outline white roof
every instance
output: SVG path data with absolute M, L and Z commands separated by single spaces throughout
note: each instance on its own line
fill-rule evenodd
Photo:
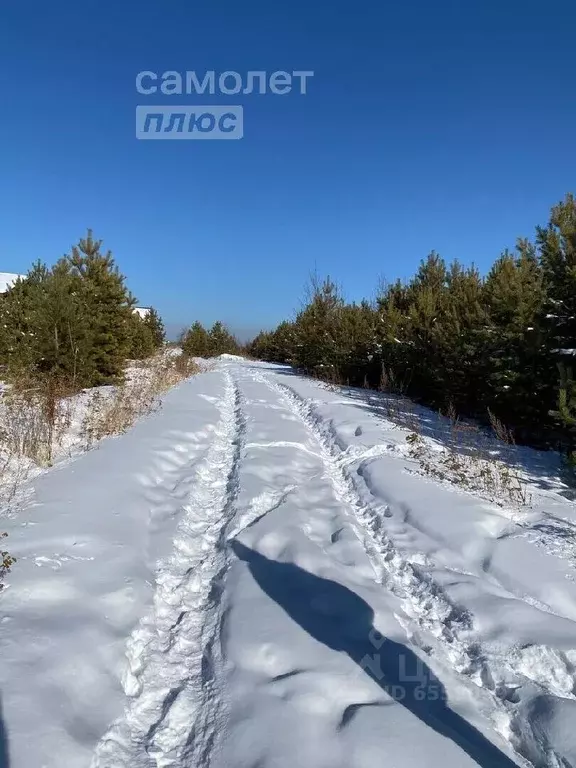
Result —
M 13 273 L 0 272 L 0 293 L 4 293 L 15 283 L 18 278 L 23 278 L 26 276 Z
M 150 311 L 150 307 L 134 307 L 133 311 L 143 319 L 147 317 L 149 315 Z

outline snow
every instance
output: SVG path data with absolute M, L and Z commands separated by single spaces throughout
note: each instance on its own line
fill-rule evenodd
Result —
M 0 380 L 0 433 L 6 430 L 6 434 L 0 442 L 0 516 L 17 514 L 30 489 L 27 482 L 46 472 L 48 466 L 16 451 L 8 451 L 5 443 L 9 433 L 19 443 L 24 442 L 27 434 L 34 431 L 34 425 L 41 432 L 41 414 L 37 403 L 20 402 L 19 406 L 11 409 L 5 396 L 10 393 L 10 385 Z M 90 449 L 92 441 L 87 434 L 86 428 L 90 413 L 94 414 L 94 403 L 99 400 L 102 405 L 113 397 L 116 387 L 107 385 L 83 390 L 79 393 L 61 400 L 53 436 L 49 468 L 59 467 Z M 138 361 L 130 361 L 125 370 L 125 378 L 127 387 L 141 390 L 141 396 L 146 397 L 146 385 L 154 375 L 153 368 Z M 181 350 L 167 348 L 153 361 L 158 363 L 180 354 Z
M 322 387 L 283 368 L 223 355 L 210 369 L 171 390 L 161 407 L 125 435 L 33 480 L 33 495 L 19 517 L 6 521 L 7 547 L 17 559 L 1 598 L 0 664 L 5 761 L 10 767 L 131 768 L 371 768 L 375 766 L 576 766 L 576 659 L 576 509 L 552 480 L 552 468 L 531 469 L 533 499 L 525 508 L 485 500 L 454 486 L 423 477 L 405 439 L 409 432 L 384 415 L 376 394 Z M 422 439 L 441 451 L 439 428 Z
M 20 278 L 24 279 L 27 276 L 13 273 L 0 272 L 0 294 L 4 293 Z
M 86 450 L 86 437 L 83 433 L 85 420 L 91 400 L 97 393 L 102 397 L 106 397 L 111 393 L 112 387 L 99 387 L 92 390 L 85 390 L 62 401 L 59 417 L 56 423 L 50 464 L 53 466 L 61 464 L 74 458 Z M 7 450 L 6 444 L 0 444 L 0 516 L 16 514 L 28 491 L 27 482 L 45 472 L 46 468 L 25 455 Z M 41 415 L 37 404 L 22 402 L 17 408 L 11 408 L 4 397 L 10 390 L 10 386 L 0 380 L 0 432 L 6 429 L 17 443 L 23 443 L 28 433 L 34 430 L 34 423 L 40 429 Z M 136 372 L 129 371 L 129 375 Z

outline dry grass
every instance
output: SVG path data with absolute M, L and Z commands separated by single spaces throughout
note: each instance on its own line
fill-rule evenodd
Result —
M 0 512 L 14 501 L 20 488 L 25 484 L 30 477 L 33 467 L 32 461 L 23 461 L 15 457 L 8 456 L 4 453 L 0 458 Z
M 86 448 L 91 448 L 96 442 L 105 437 L 124 433 L 142 416 L 153 411 L 159 407 L 161 394 L 185 379 L 199 372 L 198 366 L 189 358 L 183 355 L 177 356 L 165 356 L 144 361 L 137 367 L 138 373 L 110 392 L 95 392 L 88 406 L 82 430 Z
M 0 405 L 0 448 L 5 456 L 15 459 L 29 459 L 39 466 L 48 466 L 52 463 L 54 447 L 59 444 L 63 436 L 69 428 L 72 420 L 72 406 L 69 389 L 56 380 L 39 381 L 28 380 L 19 384 L 3 394 Z
M 487 410 L 490 424 L 493 432 L 496 438 L 507 445 L 515 445 L 515 439 L 512 431 L 506 427 L 500 419 L 488 408 Z
M 382 365 L 380 379 L 378 389 L 381 392 L 399 395 L 399 396 L 404 397 L 409 388 L 411 378 L 411 374 L 406 373 L 403 378 L 399 378 L 392 369 Z
M 392 425 L 409 432 L 406 438 L 409 448 L 408 455 L 418 462 L 421 473 L 438 481 L 450 483 L 503 506 L 523 507 L 530 506 L 532 499 L 527 481 L 518 470 L 514 459 L 516 447 L 513 433 L 488 409 L 492 435 L 474 422 L 461 420 L 453 403 L 449 404 L 445 412 L 439 412 L 437 421 L 431 417 L 404 394 L 408 384 L 407 380 L 399 381 L 383 366 L 379 387 L 380 394 L 377 401 L 370 399 L 370 403 L 376 402 L 377 410 L 383 412 Z M 327 382 L 325 388 L 337 391 L 337 387 Z M 432 441 L 424 437 L 423 432 L 437 439 Z
M 436 450 L 417 431 L 412 431 L 406 439 L 410 447 L 409 456 L 417 461 L 423 474 L 441 482 L 448 482 L 500 505 L 511 505 L 515 507 L 525 507 L 531 503 L 531 497 L 526 482 L 514 468 L 493 456 L 479 444 L 474 450 L 470 450 L 470 440 L 467 439 L 463 446 L 458 437 L 460 427 L 456 422 L 449 445 L 440 450 Z
M 51 466 L 55 458 L 66 454 L 65 447 L 71 443 L 71 428 L 75 420 L 80 433 L 72 437 L 75 450 L 87 450 L 103 437 L 124 432 L 141 416 L 158 407 L 161 394 L 186 378 L 198 372 L 198 368 L 194 362 L 182 356 L 163 355 L 139 364 L 138 370 L 132 370 L 125 383 L 117 387 L 105 388 L 73 397 L 64 384 L 55 380 L 22 379 L 8 390 L 0 394 L 0 507 L 12 502 L 19 489 L 38 468 Z
M 444 419 L 443 426 L 439 423 L 440 445 L 435 446 L 423 436 L 424 426 L 421 413 L 414 403 L 401 394 L 385 396 L 384 405 L 387 418 L 395 425 L 410 430 L 406 439 L 409 446 L 408 455 L 418 462 L 422 474 L 442 482 L 450 483 L 498 504 L 522 507 L 530 505 L 531 499 L 527 483 L 515 466 L 513 459 L 515 444 L 513 433 L 492 412 L 488 411 L 492 432 L 492 436 L 474 422 L 462 421 L 452 402 L 440 416 Z M 388 393 L 392 388 L 384 368 L 381 389 Z M 509 461 L 502 460 L 498 455 L 508 456 Z

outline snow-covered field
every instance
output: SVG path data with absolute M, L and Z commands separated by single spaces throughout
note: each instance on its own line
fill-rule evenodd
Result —
M 97 449 L 34 479 L 28 506 L 6 524 L 10 552 L 19 559 L 0 598 L 0 693 L 2 700 L 0 765 L 15 768 L 366 768 L 430 766 L 576 766 L 576 507 L 553 482 L 526 473 L 531 483 L 531 504 L 515 508 L 424 477 L 405 440 L 409 433 L 385 418 L 375 396 L 331 391 L 279 367 L 228 358 L 169 392 L 162 407 L 122 437 L 104 440 Z

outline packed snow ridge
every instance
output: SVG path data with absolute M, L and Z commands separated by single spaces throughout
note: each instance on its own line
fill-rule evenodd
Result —
M 384 766 L 576 767 L 576 508 L 542 475 L 534 475 L 530 509 L 511 509 L 423 477 L 407 450 L 406 431 L 385 418 L 373 394 L 322 387 L 284 368 L 228 356 L 167 394 L 162 409 L 139 422 L 132 431 L 35 480 L 27 508 L 4 523 L 11 553 L 18 558 L 0 600 L 1 768 L 380 768 Z

